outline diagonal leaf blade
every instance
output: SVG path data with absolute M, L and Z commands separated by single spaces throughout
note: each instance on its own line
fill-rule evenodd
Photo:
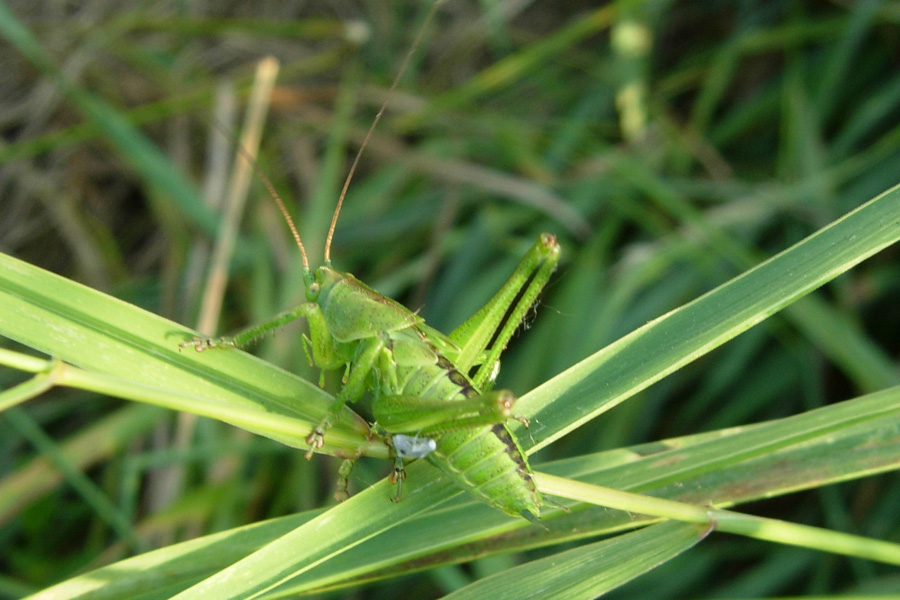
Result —
M 522 414 L 533 420 L 524 441 L 536 451 L 620 403 L 676 370 L 738 335 L 869 257 L 900 239 L 900 186 L 896 186 L 779 254 L 688 304 L 657 319 L 625 336 L 522 397 L 517 405 Z

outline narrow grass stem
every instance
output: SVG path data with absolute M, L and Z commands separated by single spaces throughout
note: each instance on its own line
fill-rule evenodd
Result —
M 625 511 L 692 523 L 708 524 L 712 529 L 759 539 L 900 565 L 900 544 L 772 519 L 652 497 L 584 483 L 542 473 L 535 473 L 538 487 L 544 493 Z
M 4 391 L 0 392 L 0 413 L 12 407 L 38 396 L 51 388 L 54 384 L 51 377 L 45 373 L 40 373 L 33 377 Z

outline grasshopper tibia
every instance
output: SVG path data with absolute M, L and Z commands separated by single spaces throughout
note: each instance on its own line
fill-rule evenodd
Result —
M 356 459 L 344 459 L 341 464 L 338 471 L 339 476 L 334 497 L 339 502 L 343 502 L 349 498 L 349 493 L 348 489 L 349 485 L 349 476 L 356 462 Z

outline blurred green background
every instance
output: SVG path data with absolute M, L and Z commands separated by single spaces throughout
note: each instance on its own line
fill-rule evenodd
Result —
M 332 247 L 333 262 L 448 332 L 488 298 L 541 231 L 556 233 L 564 250 L 561 266 L 531 319 L 509 346 L 498 383 L 520 395 L 635 328 L 713 288 L 900 182 L 900 5 L 895 2 L 757 1 L 694 2 L 446 1 L 425 33 L 351 184 Z M 368 1 L 150 4 L 104 1 L 69 3 L 7 2 L 0 46 L 0 250 L 192 327 L 196 325 L 216 220 L 212 197 L 230 185 L 226 171 L 257 61 L 274 55 L 282 66 L 268 109 L 258 163 L 289 203 L 314 265 L 319 263 L 332 209 L 351 161 L 427 11 L 427 3 Z M 818 292 L 835 318 L 854 338 L 819 337 L 778 316 L 677 373 L 535 457 L 534 462 L 794 414 L 896 383 L 900 338 L 900 263 L 891 247 Z M 114 502 L 131 508 L 145 549 L 329 502 L 338 460 L 305 461 L 298 452 L 209 420 L 188 428 L 168 414 L 158 422 L 131 424 L 86 471 Z M 620 591 L 617 598 L 738 597 L 900 589 L 897 572 L 878 565 L 720 535 Z M 0 596 L 13 598 L 136 550 L 116 538 L 72 488 L 56 481 L 0 513 Z M 302 301 L 298 254 L 263 185 L 253 182 L 234 257 L 217 332 L 225 333 Z M 747 506 L 742 510 L 887 539 L 899 536 L 900 485 L 893 474 Z M 56 441 L 86 433 L 120 413 L 122 401 L 55 390 L 25 407 L 38 430 Z M 439 596 L 470 570 L 446 570 L 376 587 L 366 597 Z M 314 380 L 299 343 L 300 328 L 288 328 L 258 345 L 257 354 Z M 0 477 L 36 454 L 33 435 L 0 418 Z M 386 464 L 371 460 L 353 475 L 356 490 L 384 474 Z M 21 36 L 20 25 L 37 37 L 37 46 Z

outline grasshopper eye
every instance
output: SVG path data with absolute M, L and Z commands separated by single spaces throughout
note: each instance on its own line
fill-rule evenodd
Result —
M 315 301 L 319 294 L 321 287 L 319 283 L 315 282 L 310 284 L 307 288 L 306 292 L 306 296 L 308 301 Z

